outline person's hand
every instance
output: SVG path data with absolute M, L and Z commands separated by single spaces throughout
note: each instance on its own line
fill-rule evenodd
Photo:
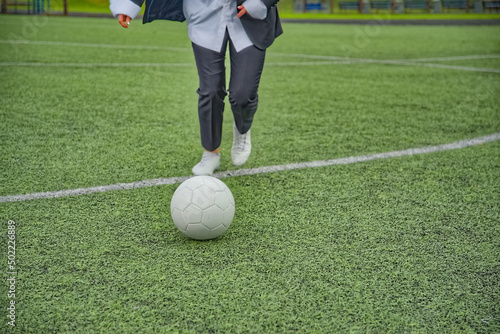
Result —
M 241 5 L 237 7 L 239 11 L 237 15 L 238 18 L 240 18 L 246 14 L 247 14 L 247 11 L 243 5 Z
M 119 14 L 118 17 L 118 21 L 122 27 L 127 28 L 128 28 L 129 25 L 131 20 L 131 17 L 128 16 L 123 14 Z

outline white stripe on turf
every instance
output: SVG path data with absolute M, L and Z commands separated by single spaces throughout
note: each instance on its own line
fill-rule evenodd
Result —
M 194 66 L 193 63 L 57 63 L 35 62 L 0 62 L 0 66 L 13 66 L 28 67 L 26 66 L 35 67 L 89 67 L 91 68 L 98 67 L 157 67 L 161 66 L 166 67 L 190 67 Z
M 19 40 L 0 40 L 1 45 L 2 44 L 33 45 L 61 46 L 68 47 L 81 47 L 100 48 L 123 49 L 150 50 L 156 50 L 179 51 L 184 52 L 191 51 L 191 48 L 183 48 L 177 47 L 159 46 L 137 45 L 113 44 L 84 43 L 73 42 L 51 41 L 41 41 Z
M 394 65 L 413 66 L 427 67 L 475 72 L 500 73 L 499 69 L 468 67 L 418 62 L 385 60 L 379 60 L 361 59 L 359 60 L 320 61 L 316 62 L 270 62 L 266 63 L 266 66 L 314 66 L 337 65 L 363 64 L 370 63 Z M 0 66 L 21 67 L 84 67 L 88 68 L 99 67 L 188 67 L 195 66 L 191 63 L 56 63 L 34 62 L 0 62 Z
M 266 173 L 309 168 L 356 163 L 380 159 L 384 159 L 405 156 L 409 156 L 458 149 L 494 141 L 500 140 L 500 133 L 493 134 L 476 138 L 463 140 L 447 144 L 418 148 L 352 157 L 318 161 L 269 166 L 221 172 L 214 174 L 214 177 L 221 178 L 252 175 Z M 122 183 L 111 185 L 47 192 L 43 192 L 20 195 L 9 195 L 0 197 L 0 203 L 25 201 L 30 200 L 45 199 L 83 195 L 95 193 L 120 190 L 141 188 L 180 183 L 190 178 L 192 176 L 177 177 L 154 179 L 128 183 Z
M 419 58 L 397 59 L 386 59 L 389 61 L 404 61 L 415 62 L 438 61 L 453 61 L 466 60 L 489 59 L 495 59 L 500 58 L 500 54 L 488 54 L 484 55 L 475 55 L 453 56 L 436 57 L 428 58 Z M 269 52 L 268 55 L 271 56 L 289 57 L 296 58 L 312 59 L 335 60 L 345 60 L 360 61 L 369 60 L 376 61 L 376 59 L 358 58 L 331 56 L 322 55 L 306 54 L 282 53 Z
M 161 46 L 141 45 L 109 44 L 89 43 L 54 41 L 41 41 L 19 40 L 0 40 L 0 44 L 34 45 L 62 46 L 73 47 L 107 48 L 118 49 L 154 50 L 180 51 L 183 52 L 191 51 L 191 48 Z M 488 54 L 486 55 L 475 55 L 453 56 L 426 58 L 402 59 L 387 60 L 385 61 L 406 62 L 416 62 L 439 61 L 471 60 L 478 59 L 491 59 L 500 58 L 500 54 Z M 267 56 L 273 56 L 290 57 L 312 59 L 337 60 L 348 60 L 354 62 L 360 61 L 363 62 L 367 61 L 376 62 L 376 59 L 352 58 L 347 57 L 329 56 L 305 54 L 279 53 L 269 52 Z

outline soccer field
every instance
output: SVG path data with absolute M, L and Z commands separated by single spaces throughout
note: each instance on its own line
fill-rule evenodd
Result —
M 197 114 L 197 74 L 185 24 L 165 21 L 144 25 L 136 19 L 126 31 L 112 19 L 0 16 L 0 196 L 1 244 L 0 333 L 500 333 L 500 27 L 284 24 L 285 32 L 269 50 L 259 92 L 260 105 L 252 129 L 252 156 L 242 168 L 231 165 L 232 115 L 228 104 L 225 113 L 220 179 L 232 190 L 236 205 L 235 219 L 225 235 L 203 243 L 186 238 L 175 227 L 170 216 L 170 200 L 179 183 L 187 177 L 202 155 Z

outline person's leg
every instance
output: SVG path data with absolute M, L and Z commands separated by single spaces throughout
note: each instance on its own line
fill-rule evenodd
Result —
M 233 132 L 232 160 L 235 165 L 241 165 L 247 161 L 251 151 L 250 130 L 258 105 L 258 89 L 265 59 L 266 50 L 261 50 L 253 46 L 248 47 L 237 53 L 230 40 L 231 73 L 229 87 L 229 99 L 235 122 Z
M 198 110 L 201 140 L 202 145 L 205 150 L 201 161 L 193 169 L 194 175 L 211 175 L 215 169 L 219 168 L 220 158 L 219 148 L 221 141 L 223 116 L 224 106 L 224 99 L 226 95 L 225 82 L 225 48 L 220 52 L 215 52 L 197 45 L 193 43 L 193 49 L 199 76 L 199 88 L 197 92 L 199 96 L 198 105 Z
M 219 53 L 210 50 L 197 45 L 193 43 L 193 49 L 199 77 L 199 87 L 197 91 L 199 96 L 198 103 L 198 111 L 202 146 L 208 151 L 214 151 L 220 146 L 224 105 L 224 99 L 226 95 L 225 56 L 225 50 Z

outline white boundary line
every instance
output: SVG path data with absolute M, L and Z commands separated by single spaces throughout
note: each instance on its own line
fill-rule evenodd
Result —
M 62 41 L 41 41 L 19 40 L 0 40 L 0 44 L 40 45 L 63 46 L 82 47 L 101 48 L 124 49 L 147 50 L 161 50 L 186 52 L 193 50 L 190 48 L 173 47 L 163 46 L 133 45 L 102 44 L 96 43 L 60 42 Z M 409 62 L 442 61 L 469 60 L 482 59 L 491 59 L 500 58 L 500 54 L 489 54 L 487 55 L 476 55 L 454 56 L 427 58 L 401 59 L 396 59 L 391 61 L 411 61 Z M 280 53 L 269 52 L 268 56 L 276 56 L 302 58 L 330 60 L 367 61 L 377 61 L 374 59 L 353 58 L 345 57 L 302 54 Z
M 308 62 L 267 62 L 265 66 L 311 66 L 342 65 L 364 63 L 374 63 L 394 65 L 415 66 L 466 71 L 492 73 L 500 73 L 500 69 L 484 68 L 427 63 L 429 61 L 449 61 L 466 60 L 489 59 L 496 59 L 500 58 L 500 54 L 480 55 L 452 56 L 443 57 L 385 60 L 316 55 L 302 54 L 276 53 L 269 52 L 268 56 L 276 56 L 320 60 L 324 61 Z M 185 52 L 191 50 L 188 48 L 182 48 L 162 46 L 130 45 L 101 44 L 52 41 L 7 40 L 0 40 L 0 44 L 41 45 L 83 47 L 125 49 L 148 50 L 157 50 L 180 51 Z M 157 67 L 178 67 L 191 66 L 191 63 L 87 63 L 55 63 L 33 62 L 0 62 L 0 66 L 4 66 L 63 67 Z
M 415 66 L 427 67 L 445 69 L 455 70 L 468 71 L 475 72 L 496 73 L 500 73 L 500 69 L 484 68 L 471 67 L 461 66 L 446 65 L 442 64 L 426 63 L 421 63 L 417 62 L 413 63 L 407 62 L 409 63 L 400 63 L 400 65 Z
M 500 58 L 500 54 L 489 54 L 485 55 L 475 55 L 453 56 L 438 57 L 428 58 L 420 58 L 400 59 L 386 60 L 389 61 L 407 61 L 411 62 L 428 61 L 455 61 L 466 60 L 489 59 L 495 59 Z M 356 58 L 343 57 L 331 56 L 319 55 L 303 54 L 281 53 L 271 53 L 270 51 L 269 55 L 275 56 L 288 57 L 299 58 L 312 59 L 335 60 L 368 61 L 377 61 L 376 59 Z
M 35 62 L 0 62 L 0 66 L 13 67 L 17 66 L 22 67 L 190 67 L 194 66 L 194 63 L 57 63 Z M 362 63 L 359 61 L 320 61 L 316 62 L 266 62 L 266 66 L 313 66 L 328 65 L 345 64 Z
M 495 73 L 500 73 L 500 69 L 484 68 L 471 67 L 429 63 L 412 60 L 413 61 L 393 60 L 387 60 L 338 58 L 338 60 L 327 61 L 328 57 L 318 56 L 318 59 L 325 59 L 325 61 L 303 62 L 266 62 L 266 66 L 314 66 L 337 65 L 363 64 L 370 63 L 393 65 L 414 66 L 455 70 L 476 72 Z M 19 66 L 20 67 L 84 67 L 88 68 L 99 67 L 189 67 L 194 65 L 191 63 L 57 63 L 35 62 L 0 62 L 0 66 L 13 67 Z
M 496 59 L 500 58 L 500 54 L 490 54 L 488 55 L 478 55 L 456 56 L 445 57 L 425 58 L 405 59 L 401 59 L 399 60 L 410 61 L 422 62 L 433 61 L 454 61 L 467 60 L 488 59 Z
M 500 69 L 482 68 L 449 65 L 419 62 L 384 60 L 375 60 L 366 59 L 362 60 L 349 60 L 329 61 L 307 62 L 267 62 L 265 66 L 314 66 L 337 65 L 342 65 L 370 63 L 384 64 L 393 65 L 412 66 L 426 67 L 455 70 L 476 72 L 495 73 L 500 73 Z M 83 67 L 87 68 L 104 67 L 189 67 L 194 65 L 191 63 L 55 63 L 33 62 L 0 62 L 0 66 L 13 67 Z
M 484 68 L 471 67 L 440 64 L 429 63 L 413 61 L 389 60 L 360 59 L 359 59 L 355 59 L 351 60 L 328 61 L 320 62 L 272 62 L 266 63 L 266 66 L 315 66 L 353 64 L 373 63 L 380 64 L 397 65 L 408 66 L 425 67 L 445 69 L 465 71 L 479 72 L 494 73 L 500 73 L 500 69 Z
M 167 67 L 183 67 L 194 66 L 194 63 L 56 63 L 34 62 L 0 62 L 0 66 L 9 66 L 32 67 L 88 67 L 92 68 L 97 67 L 160 67 L 158 66 Z
M 306 65 L 335 65 L 348 64 L 371 63 L 385 64 L 394 65 L 415 66 L 457 70 L 479 72 L 496 73 L 500 73 L 500 69 L 482 68 L 441 64 L 425 63 L 428 61 L 443 61 L 466 60 L 489 59 L 496 59 L 500 58 L 500 54 L 482 55 L 474 55 L 450 57 L 422 58 L 407 59 L 385 60 L 358 58 L 351 58 L 331 56 L 312 55 L 300 54 L 270 53 L 271 55 L 275 55 L 289 57 L 310 59 L 325 60 L 325 62 L 305 63 L 298 62 L 292 63 L 269 63 L 269 65 L 281 66 Z M 326 62 L 326 60 L 331 60 L 331 62 Z
M 500 140 L 500 133 L 493 134 L 472 139 L 467 139 L 447 144 L 382 153 L 343 158 L 319 161 L 308 162 L 269 166 L 221 172 L 214 174 L 214 177 L 223 178 L 252 175 L 291 170 L 339 165 L 350 164 L 374 160 L 416 155 L 458 149 L 494 141 Z M 26 201 L 30 200 L 58 198 L 121 190 L 142 188 L 173 184 L 178 184 L 190 178 L 192 176 L 185 176 L 181 177 L 161 178 L 128 183 L 121 183 L 112 185 L 47 192 L 43 192 L 20 195 L 9 195 L 0 197 L 0 203 Z
M 372 63 L 394 65 L 413 66 L 428 67 L 435 68 L 456 70 L 477 72 L 500 73 L 500 69 L 485 68 L 481 68 L 461 66 L 450 65 L 429 63 L 413 61 L 386 60 L 371 60 L 368 59 L 364 60 L 360 60 L 356 63 Z
M 38 45 L 61 46 L 83 47 L 98 48 L 127 49 L 144 50 L 158 50 L 179 51 L 184 52 L 191 51 L 191 48 L 172 47 L 164 46 L 158 46 L 136 45 L 127 45 L 109 44 L 87 43 L 70 42 L 52 41 L 40 41 L 18 40 L 0 40 L 0 44 L 9 44 L 32 45 Z

